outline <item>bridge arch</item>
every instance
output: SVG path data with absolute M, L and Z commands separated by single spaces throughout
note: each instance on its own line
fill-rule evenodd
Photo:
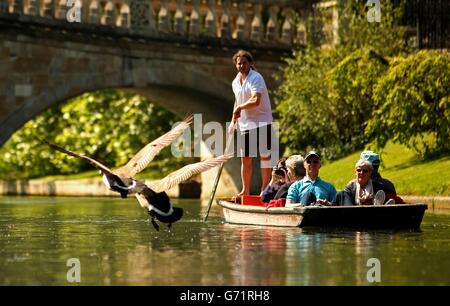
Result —
M 36 16 L 0 15 L 0 63 L 4 72 L 0 77 L 0 146 L 6 141 L 12 133 L 33 117 L 50 107 L 68 99 L 90 91 L 111 88 L 127 89 L 143 95 L 161 106 L 182 116 L 188 113 L 202 113 L 204 122 L 213 121 L 224 123 L 230 119 L 233 102 L 231 82 L 236 72 L 231 60 L 232 54 L 240 48 L 248 49 L 254 54 L 258 70 L 264 75 L 269 88 L 274 88 L 275 82 L 272 76 L 283 62 L 282 59 L 290 54 L 289 48 L 285 46 L 238 41 L 221 40 L 200 36 L 194 39 L 170 35 L 144 36 L 118 29 L 88 24 L 72 25 L 59 20 L 54 20 Z M 226 185 L 236 191 L 240 183 L 239 161 L 235 159 L 226 165 L 222 181 L 226 181 L 225 177 L 230 176 Z M 216 170 L 211 176 L 203 181 L 212 183 Z M 218 191 L 227 189 L 219 187 Z M 255 179 L 255 185 L 260 181 Z
M 84 93 L 109 88 L 120 88 L 146 97 L 152 102 L 174 113 L 182 118 L 189 114 L 202 114 L 203 123 L 214 121 L 224 124 L 230 117 L 232 106 L 232 100 L 218 97 L 211 94 L 211 88 L 218 88 L 222 86 L 205 86 L 201 80 L 205 80 L 204 73 L 191 72 L 191 81 L 186 82 L 184 72 L 180 73 L 183 69 L 178 69 L 175 75 L 169 70 L 160 70 L 156 69 L 152 71 L 158 75 L 158 80 L 170 80 L 172 84 L 166 81 L 150 82 L 145 85 L 141 82 L 140 87 L 134 87 L 134 81 L 128 79 L 122 75 L 122 71 L 110 72 L 108 80 L 103 80 L 78 73 L 76 78 L 69 78 L 69 82 L 64 82 L 64 86 L 52 86 L 37 95 L 30 97 L 3 122 L 10 129 L 11 134 L 27 122 L 47 109 Z M 234 194 L 240 185 L 239 168 L 238 160 L 228 162 L 224 169 L 217 196 Z M 217 169 L 202 173 L 202 197 L 208 197 Z M 201 145 L 201 152 L 202 158 L 211 157 L 212 153 L 207 150 L 206 146 Z M 129 75 L 137 75 L 132 71 L 127 71 Z M 223 91 L 227 86 L 222 83 Z M 232 92 L 228 87 L 227 91 Z

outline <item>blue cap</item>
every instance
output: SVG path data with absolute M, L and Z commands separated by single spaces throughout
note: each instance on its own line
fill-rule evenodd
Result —
M 360 159 L 368 161 L 373 165 L 371 166 L 379 166 L 380 162 L 380 159 L 378 154 L 372 151 L 366 150 L 367 151 L 363 151 L 360 156 Z

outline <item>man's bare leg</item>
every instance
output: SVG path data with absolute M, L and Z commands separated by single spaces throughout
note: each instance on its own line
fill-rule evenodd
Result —
M 270 161 L 271 157 L 270 156 L 268 157 L 261 157 L 261 179 L 262 177 L 261 193 L 266 188 L 270 181 L 272 172 L 272 168 L 269 167 L 269 168 L 266 166 L 270 165 Z
M 241 160 L 241 170 L 242 190 L 238 195 L 238 196 L 243 195 L 249 195 L 250 193 L 250 186 L 252 171 L 252 157 L 242 157 Z

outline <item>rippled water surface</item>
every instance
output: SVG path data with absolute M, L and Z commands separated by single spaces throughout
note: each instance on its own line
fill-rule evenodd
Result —
M 183 207 L 186 213 L 180 222 L 175 223 L 170 232 L 163 224 L 159 232 L 155 231 L 135 199 L 90 198 L 0 197 L 0 285 L 70 285 L 66 276 L 72 266 L 67 266 L 68 259 L 75 258 L 80 262 L 81 285 L 361 285 L 370 285 L 366 274 L 373 275 L 373 266 L 367 265 L 370 258 L 378 258 L 380 265 L 381 285 L 450 285 L 450 213 L 426 211 L 420 231 L 363 231 L 260 227 L 222 224 L 218 206 L 214 206 L 207 223 L 201 222 L 207 205 L 197 200 L 173 200 L 176 205 Z

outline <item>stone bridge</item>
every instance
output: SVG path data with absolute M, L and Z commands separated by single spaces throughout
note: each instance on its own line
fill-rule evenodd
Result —
M 270 89 L 274 89 L 276 84 L 273 77 L 294 45 L 302 44 L 306 38 L 305 22 L 314 1 L 251 1 L 179 0 L 175 1 L 127 0 L 102 1 L 92 0 L 0 0 L 0 141 L 0 146 L 26 122 L 48 108 L 86 92 L 109 88 L 127 89 L 140 94 L 182 117 L 189 113 L 202 113 L 204 122 L 217 121 L 223 123 L 229 120 L 234 99 L 230 84 L 236 73 L 231 57 L 239 49 L 248 49 L 254 54 L 257 69 L 264 75 Z M 235 159 L 227 164 L 218 191 L 218 195 L 234 193 L 240 188 L 239 161 Z M 209 191 L 215 174 L 216 170 L 203 174 L 204 190 Z

